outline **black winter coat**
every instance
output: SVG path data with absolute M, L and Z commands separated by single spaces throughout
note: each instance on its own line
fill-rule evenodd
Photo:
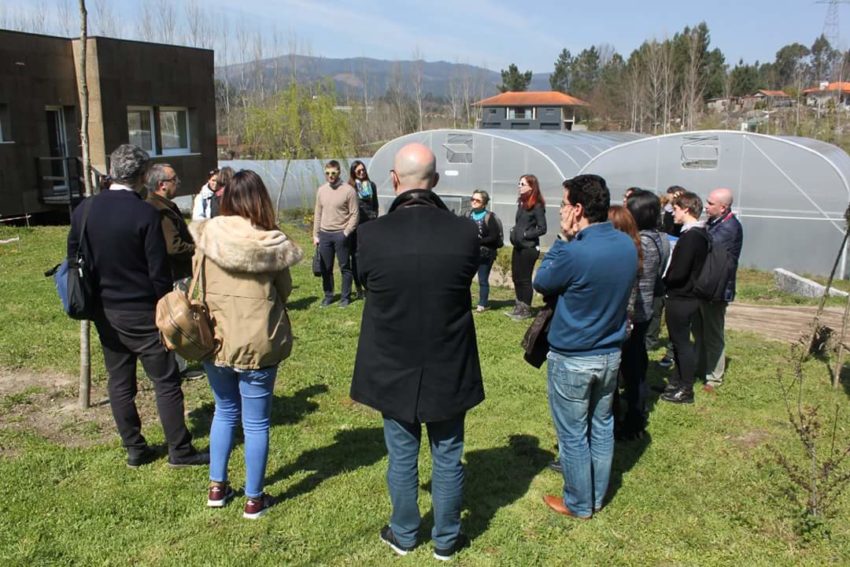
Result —
M 406 422 L 432 422 L 455 418 L 481 402 L 484 396 L 471 303 L 470 285 L 479 265 L 479 240 L 476 224 L 452 214 L 437 196 L 429 191 L 411 190 L 396 198 L 387 214 L 358 228 L 358 273 L 367 290 L 351 390 L 351 399 L 376 409 L 388 417 Z
M 533 248 L 539 246 L 539 238 L 547 233 L 547 226 L 544 205 L 538 203 L 529 210 L 520 204 L 518 207 L 515 219 L 515 223 L 510 232 L 510 241 L 514 248 L 521 249 Z

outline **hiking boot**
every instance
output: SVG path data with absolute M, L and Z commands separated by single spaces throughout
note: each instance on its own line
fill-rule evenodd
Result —
M 339 302 L 338 307 L 343 308 L 345 308 L 349 306 L 350 304 L 350 299 L 343 299 Z
M 274 498 L 265 493 L 256 498 L 248 497 L 243 512 L 243 518 L 248 519 L 257 519 L 266 513 L 276 502 Z
M 390 547 L 394 552 L 400 556 L 404 556 L 408 553 L 413 550 L 415 546 L 404 546 L 397 540 L 395 535 L 389 525 L 385 525 L 380 531 L 380 539 Z
M 662 368 L 671 368 L 674 364 L 674 360 L 668 356 L 665 356 L 657 362 Z
M 228 482 L 221 482 L 211 481 L 209 485 L 207 507 L 216 508 L 224 507 L 236 494 Z
M 505 315 L 512 318 L 516 315 L 518 314 L 520 307 L 520 302 L 517 301 L 512 311 L 504 313 L 504 315 Z
M 694 403 L 694 396 L 692 391 L 687 391 L 684 389 L 678 389 L 674 391 L 662 394 L 659 398 L 668 402 L 678 404 L 690 404 Z
M 454 555 L 462 549 L 470 545 L 470 540 L 465 534 L 459 533 L 454 543 L 449 548 L 434 548 L 433 558 L 443 561 L 450 561 Z
M 531 318 L 532 316 L 530 305 L 520 302 L 519 301 L 516 314 L 511 315 L 511 318 L 515 321 L 519 321 Z
M 333 301 L 333 299 L 328 297 L 325 297 L 322 301 L 319 306 L 321 308 L 325 308 L 331 305 Z

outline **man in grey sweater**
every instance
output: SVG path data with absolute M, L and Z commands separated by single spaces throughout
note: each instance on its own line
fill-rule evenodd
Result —
M 359 206 L 357 193 L 351 185 L 342 182 L 340 178 L 340 163 L 333 159 L 325 165 L 325 174 L 327 182 L 318 188 L 314 214 L 313 241 L 321 257 L 322 269 L 322 284 L 324 295 L 320 307 L 327 307 L 332 303 L 334 288 L 333 266 L 334 256 L 338 259 L 342 276 L 342 285 L 340 307 L 347 307 L 350 302 L 351 287 L 353 276 L 350 263 L 350 237 L 358 225 Z

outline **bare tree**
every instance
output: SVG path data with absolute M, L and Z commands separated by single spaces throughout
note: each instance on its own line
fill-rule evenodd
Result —
M 175 40 L 177 28 L 177 23 L 173 0 L 157 0 L 155 5 L 154 20 L 157 32 L 157 39 L 162 43 L 169 44 L 173 44 Z
M 111 37 L 118 37 L 117 28 L 115 18 L 109 0 L 94 0 L 94 16 L 93 21 L 96 34 Z
M 418 46 L 414 50 L 413 55 L 413 59 L 411 68 L 413 89 L 418 112 L 418 131 L 423 131 L 423 102 L 422 97 L 424 66 L 423 56 Z
M 705 82 L 701 72 L 703 67 L 703 39 L 699 29 L 695 28 L 684 34 L 687 48 L 687 62 L 684 79 L 682 96 L 683 114 L 683 124 L 688 131 L 694 129 L 702 98 Z
M 55 26 L 59 33 L 64 37 L 71 37 L 74 33 L 74 12 L 70 0 L 57 0 L 56 10 L 54 14 L 56 19 Z M 0 27 L 3 27 L 1 22 Z
M 252 47 L 252 51 L 253 59 L 252 63 L 254 79 L 253 86 L 257 92 L 261 102 L 266 99 L 265 84 L 265 76 L 263 58 L 264 60 L 264 37 L 261 31 L 258 30 L 253 36 Z
M 79 0 L 80 20 L 80 54 L 77 73 L 77 80 L 80 100 L 81 116 L 80 132 L 83 163 L 83 173 L 85 188 L 85 195 L 89 198 L 92 194 L 91 169 L 88 134 L 89 106 L 89 96 L 87 82 L 87 22 L 87 12 L 85 0 Z M 80 328 L 80 379 L 79 402 L 80 407 L 84 409 L 90 406 L 91 378 L 90 321 L 82 320 Z
M 206 48 L 211 47 L 210 28 L 210 23 L 207 15 L 198 0 L 186 0 L 185 5 L 185 10 L 187 38 L 188 45 L 195 47 L 202 47 Z
M 139 0 L 139 13 L 137 17 L 138 24 L 137 28 L 137 32 L 141 40 L 148 42 L 153 42 L 157 40 L 158 32 L 157 34 L 155 19 L 155 9 L 151 0 Z

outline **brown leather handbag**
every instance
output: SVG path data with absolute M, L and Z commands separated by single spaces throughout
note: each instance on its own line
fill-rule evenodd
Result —
M 215 354 L 219 346 L 214 335 L 214 327 L 205 300 L 205 281 L 203 283 L 205 256 L 202 254 L 200 259 L 196 264 L 188 293 L 178 288 L 168 293 L 159 300 L 156 307 L 156 324 L 160 332 L 161 340 L 166 349 L 173 351 L 188 360 L 199 361 L 204 360 Z M 201 280 L 199 300 L 194 299 L 196 286 Z
M 548 332 L 554 312 L 554 302 L 545 304 L 540 310 L 532 321 L 521 342 L 521 346 L 524 352 L 523 357 L 528 363 L 536 368 L 540 368 L 546 360 L 547 355 L 549 351 Z

